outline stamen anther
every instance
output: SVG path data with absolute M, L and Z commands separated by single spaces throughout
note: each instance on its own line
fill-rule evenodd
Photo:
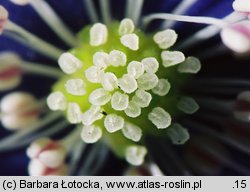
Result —
M 182 97 L 178 103 L 177 106 L 177 108 L 187 114 L 192 114 L 196 112 L 199 108 L 199 106 L 195 100 L 193 98 L 189 97 Z
M 148 115 L 148 119 L 159 129 L 163 129 L 169 127 L 171 123 L 171 118 L 170 114 L 163 109 L 164 108 L 159 107 L 155 107 Z
M 103 115 L 101 112 L 102 111 L 100 107 L 101 106 L 98 106 L 92 105 L 87 111 L 83 113 L 82 118 L 82 123 L 87 126 L 91 125 L 91 124 L 100 119 L 102 119 Z
M 156 44 L 157 43 L 161 49 L 167 49 L 174 45 L 177 39 L 177 35 L 175 31 L 170 29 L 169 29 L 159 32 L 156 33 L 153 38 Z
M 123 45 L 128 48 L 134 51 L 138 50 L 139 48 L 139 37 L 135 34 L 125 34 L 127 35 L 123 35 L 120 40 Z
M 182 62 L 185 60 L 185 57 L 183 53 L 178 51 L 163 51 L 161 54 L 161 56 L 163 63 L 162 63 L 164 67 L 168 67 L 173 66 Z
M 106 116 L 104 121 L 104 125 L 108 132 L 112 133 L 117 131 L 123 128 L 124 126 L 124 119 L 122 117 L 115 114 L 110 114 Z
M 137 89 L 138 85 L 137 87 L 137 82 L 133 76 L 129 74 L 124 74 L 119 80 L 118 78 L 118 83 L 120 88 L 126 93 L 130 93 L 134 92 Z
M 89 67 L 89 68 L 85 70 L 85 76 L 89 82 L 96 83 L 100 83 L 101 81 L 102 76 L 104 72 L 104 71 L 100 69 L 96 66 L 93 66 Z
M 86 92 L 85 87 L 84 81 L 81 79 L 71 79 L 67 81 L 65 85 L 66 88 L 68 93 L 72 94 L 73 95 L 80 96 L 85 95 Z
M 159 95 L 159 96 L 163 96 L 167 95 L 169 91 L 171 86 L 168 80 L 166 79 L 159 79 L 158 83 L 152 90 L 153 93 Z
M 142 135 L 142 131 L 141 128 L 136 125 L 129 122 L 125 122 L 124 127 L 122 130 L 123 135 L 127 138 L 135 142 L 137 142 L 141 139 Z
M 133 61 L 129 63 L 127 67 L 127 71 L 129 75 L 131 75 L 136 79 L 140 77 L 142 74 L 143 76 L 144 70 L 144 66 L 141 62 Z
M 145 147 L 141 146 L 129 146 L 131 147 L 127 147 L 125 154 L 126 156 L 126 160 L 131 164 L 137 166 L 141 165 L 144 161 L 144 158 L 147 153 L 147 151 Z
M 70 53 L 63 53 L 59 58 L 58 63 L 63 72 L 67 74 L 71 74 L 76 72 L 77 70 L 81 69 L 83 65 L 81 61 L 73 55 Z
M 144 66 L 145 71 L 148 73 L 155 73 L 157 72 L 159 67 L 159 62 L 155 59 L 157 58 L 151 57 L 147 57 L 149 58 L 144 58 L 141 62 Z
M 187 129 L 183 127 L 179 124 L 177 123 L 172 124 L 167 130 L 167 133 L 171 140 L 173 144 L 178 144 L 176 145 L 184 144 L 188 139 L 189 141 L 189 137 L 190 137 Z
M 138 86 L 139 89 L 148 90 L 153 89 L 158 83 L 158 78 L 155 74 L 151 73 L 144 73 L 144 74 L 140 76 L 137 80 Z
M 134 24 L 132 20 L 128 18 L 126 18 L 122 20 L 119 27 L 119 35 L 124 36 L 122 35 L 129 34 L 133 33 L 135 28 Z
M 121 92 L 115 92 L 112 96 L 111 100 L 111 104 L 112 108 L 118 111 L 120 111 L 124 110 L 128 107 L 129 99 L 128 95 L 120 93 Z
M 87 125 L 83 126 L 82 130 L 81 135 L 82 140 L 86 143 L 96 143 L 102 136 L 102 131 L 100 127 L 96 125 L 90 125 L 86 126 Z
M 121 51 L 115 50 L 114 50 L 110 52 L 109 55 L 109 64 L 116 67 L 121 66 L 125 66 L 127 61 L 127 58 L 126 54 Z
M 150 103 L 152 99 L 152 95 L 149 93 L 141 89 L 138 89 L 132 99 L 133 102 L 140 107 L 144 108 L 149 106 Z
M 67 118 L 70 123 L 75 124 L 80 123 L 82 119 L 82 112 L 79 105 L 76 103 L 70 102 L 69 104 L 68 102 L 67 113 Z
M 93 25 L 90 30 L 90 45 L 94 46 L 98 46 L 102 45 L 106 43 L 108 38 L 108 30 L 106 26 L 106 25 L 99 23 L 97 23 Z
M 101 83 L 104 89 L 108 91 L 112 91 L 118 87 L 118 80 L 114 73 L 108 72 L 106 73 L 104 73 L 101 78 Z
M 109 55 L 107 53 L 103 52 L 96 52 L 93 57 L 93 61 L 94 65 L 98 67 L 99 69 L 103 69 L 103 70 L 107 68 L 108 64 L 108 59 Z
M 188 73 L 195 74 L 199 72 L 201 68 L 201 65 L 200 60 L 194 57 L 187 57 L 185 61 L 178 66 L 178 71 L 181 73 Z
M 125 112 L 126 115 L 130 117 L 135 118 L 139 116 L 140 116 L 141 112 L 141 109 L 139 105 L 134 101 L 130 101 L 127 108 L 126 108 L 124 112 Z
M 47 104 L 49 108 L 53 111 L 61 110 L 65 110 L 67 106 L 67 102 L 65 97 L 62 92 L 56 91 L 58 92 L 54 92 L 50 94 L 47 98 Z
M 110 93 L 104 89 L 103 88 L 99 88 L 95 90 L 89 95 L 89 102 L 94 105 L 101 106 L 106 104 L 110 101 L 111 97 Z

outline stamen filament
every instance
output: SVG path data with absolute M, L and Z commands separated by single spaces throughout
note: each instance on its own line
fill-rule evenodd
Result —
M 202 41 L 206 40 L 213 37 L 218 34 L 221 30 L 221 29 L 216 26 L 212 25 L 204 28 L 198 31 L 191 36 L 187 38 L 182 42 L 178 45 L 177 43 L 176 49 L 181 50 L 185 50 L 192 46 L 196 45 Z M 234 12 L 223 18 L 226 22 L 233 23 L 239 21 L 240 21 L 246 18 L 247 17 L 243 15 Z
M 67 151 L 69 151 L 78 140 L 80 140 L 81 126 L 77 126 L 79 127 L 75 127 L 73 131 L 68 135 L 62 139 L 61 138 L 60 143 L 64 146 Z
M 56 61 L 59 57 L 64 51 L 46 42 L 38 37 L 27 31 L 23 28 L 21 27 L 9 20 L 10 21 L 7 21 L 4 33 L 5 34 L 14 39 L 26 45 L 35 49 L 41 53 L 53 59 L 56 59 Z
M 60 113 L 50 112 L 52 113 L 49 113 L 40 121 L 36 124 L 15 134 L 9 136 L 5 138 L 0 141 L 0 151 L 4 151 L 12 149 L 21 146 L 19 145 L 20 141 L 24 141 L 27 136 L 41 129 L 45 126 L 51 123 L 63 115 Z M 32 136 L 32 140 L 34 139 Z M 18 146 L 17 144 L 18 142 Z M 65 125 L 65 122 L 64 123 Z
M 56 34 L 70 46 L 74 47 L 77 43 L 76 39 L 70 29 L 64 24 L 60 18 L 49 5 L 46 1 L 42 0 L 33 0 L 29 2 L 31 3 L 30 4 L 36 11 L 41 17 L 50 27 Z
M 185 0 L 181 1 L 178 5 L 172 12 L 172 14 L 179 15 L 183 15 L 193 4 L 197 2 L 197 0 Z M 173 20 L 171 21 L 165 21 L 163 24 L 163 28 L 171 28 L 175 23 L 175 21 Z
M 222 28 L 226 27 L 229 23 L 220 19 L 213 18 L 209 17 L 203 17 L 191 16 L 177 15 L 164 13 L 161 13 L 157 14 L 151 14 L 147 16 L 143 17 L 143 25 L 146 26 L 152 21 L 156 19 L 171 20 L 185 22 L 197 23 L 201 24 L 205 24 L 214 25 Z
M 31 62 L 25 61 L 22 62 L 22 67 L 24 70 L 24 71 L 28 73 L 41 75 L 58 79 L 58 78 L 62 77 L 63 73 L 55 68 L 53 67 L 48 66 L 43 64 Z
M 99 20 L 96 10 L 93 3 L 93 0 L 83 0 L 84 3 L 86 7 L 86 11 L 92 23 L 97 23 Z
M 107 25 L 111 23 L 111 16 L 110 12 L 111 14 L 110 7 L 110 0 L 99 0 L 101 9 L 101 12 L 102 18 L 105 24 L 107 24 Z
M 141 13 L 144 1 L 145 0 L 129 0 L 127 1 L 126 14 L 126 18 L 131 18 L 133 21 L 136 27 L 138 24 L 138 23 Z

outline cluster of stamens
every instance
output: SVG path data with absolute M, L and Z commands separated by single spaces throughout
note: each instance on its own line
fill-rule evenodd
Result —
M 98 49 L 92 55 L 91 62 L 87 63 L 70 52 L 64 53 L 59 57 L 59 65 L 63 72 L 69 75 L 62 81 L 64 85 L 63 90 L 60 88 L 54 88 L 54 92 L 49 95 L 47 99 L 48 106 L 52 110 L 59 110 L 66 111 L 66 115 L 69 122 L 73 124 L 83 123 L 83 127 L 81 137 L 86 143 L 92 143 L 96 142 L 101 138 L 105 127 L 105 131 L 112 133 L 121 131 L 124 137 L 134 142 L 139 142 L 142 136 L 143 128 L 134 123 L 137 117 L 143 117 L 154 125 L 157 129 L 164 129 L 170 126 L 172 119 L 170 113 L 161 106 L 151 106 L 152 101 L 155 96 L 160 97 L 166 96 L 170 90 L 171 85 L 167 78 L 162 78 L 158 74 L 161 67 L 166 68 L 179 64 L 178 73 L 197 73 L 200 69 L 200 63 L 196 58 L 190 57 L 185 62 L 185 56 L 180 51 L 171 51 L 163 50 L 160 55 L 144 56 L 138 56 L 139 60 L 131 59 L 131 54 L 143 54 L 140 49 L 139 35 L 136 34 L 133 22 L 129 19 L 125 19 L 121 21 L 118 30 L 120 44 L 119 49 L 107 49 L 103 48 L 108 40 L 108 28 L 103 24 L 98 23 L 92 26 L 89 31 L 89 46 Z M 169 49 L 175 42 L 177 38 L 177 34 L 172 30 L 165 30 L 155 34 L 153 38 L 157 52 L 163 49 Z M 142 146 L 133 143 L 124 149 L 126 158 L 131 164 L 138 165 L 142 163 L 147 150 Z M 146 114 L 141 110 L 146 109 Z M 196 110 L 197 106 L 192 105 Z M 158 61 L 161 56 L 161 62 Z

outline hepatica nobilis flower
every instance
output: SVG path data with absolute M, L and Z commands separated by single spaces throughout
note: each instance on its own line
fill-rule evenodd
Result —
M 242 142 L 241 136 L 249 135 L 249 87 L 249 82 L 243 75 L 247 67 L 235 70 L 242 74 L 232 79 L 225 66 L 232 71 L 230 66 L 224 64 L 220 56 L 231 50 L 239 57 L 248 56 L 250 51 L 250 22 L 248 18 L 250 7 L 248 0 L 223 1 L 219 3 L 197 0 L 169 1 L 126 0 L 128 1 L 90 0 L 71 2 L 66 0 L 62 2 L 74 7 L 64 14 L 69 15 L 74 11 L 79 12 L 79 6 L 88 14 L 83 16 L 90 23 L 79 22 L 81 26 L 76 29 L 80 32 L 74 34 L 59 15 L 60 9 L 55 1 L 33 0 L 12 0 L 0 6 L 0 31 L 3 44 L 15 41 L 28 48 L 31 54 L 27 57 L 18 50 L 3 50 L 0 54 L 0 89 L 3 93 L 0 105 L 2 126 L 14 132 L 1 140 L 0 145 L 1 151 L 8 151 L 29 145 L 26 151 L 30 161 L 28 168 L 30 175 L 97 174 L 104 165 L 112 164 L 111 160 L 107 161 L 107 147 L 119 158 L 124 159 L 132 166 L 157 167 L 144 162 L 155 162 L 165 174 L 219 174 L 225 167 L 239 174 L 249 174 L 249 168 L 237 160 L 230 157 L 229 151 L 235 150 L 235 155 L 249 155 L 249 141 Z M 32 10 L 29 20 L 33 20 L 33 14 L 39 17 L 53 35 L 57 34 L 56 40 L 47 37 L 43 38 L 13 21 L 12 15 L 22 16 L 22 9 L 28 9 Z M 215 12 L 215 17 L 199 16 L 187 16 L 204 9 L 204 5 L 217 5 L 208 14 Z M 44 89 L 50 91 L 44 94 L 29 89 L 34 86 L 35 90 Z M 70 21 L 77 23 L 83 19 L 76 17 Z M 34 85 L 32 77 L 24 84 L 25 76 L 34 77 Z M 42 62 L 57 63 L 53 65 L 41 64 Z M 208 62 L 216 62 L 216 66 L 210 66 Z M 36 62 L 36 54 L 42 61 Z M 61 11 L 68 11 L 65 5 Z M 173 149 L 173 145 L 178 145 L 177 149 Z M 240 132 L 237 138 L 235 132 Z M 237 63 L 233 63 L 237 69 Z M 43 78 L 37 80 L 37 76 Z

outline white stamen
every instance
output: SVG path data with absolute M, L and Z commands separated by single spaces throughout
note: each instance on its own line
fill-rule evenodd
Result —
M 132 20 L 128 18 L 123 19 L 120 23 L 119 30 L 119 35 L 124 36 L 122 35 L 129 34 L 133 33 L 135 28 L 134 24 Z
M 27 128 L 29 126 L 37 122 L 39 118 L 39 104 L 37 100 L 30 94 L 25 92 L 13 92 L 9 94 L 8 94 L 2 98 L 0 105 L 1 115 L 1 122 L 4 126 L 6 128 L 10 130 L 15 130 Z
M 161 54 L 161 56 L 163 63 L 162 63 L 164 67 L 168 67 L 173 66 L 182 62 L 185 60 L 185 57 L 183 53 L 178 51 L 163 51 Z
M 181 50 L 185 50 L 194 45 L 201 43 L 201 41 L 208 40 L 208 39 L 213 37 L 218 34 L 221 30 L 221 28 L 212 25 L 204 28 L 194 33 L 194 34 L 187 38 L 182 42 L 178 46 L 177 44 L 176 49 Z M 238 21 L 240 21 L 246 18 L 247 17 L 241 14 L 238 14 L 235 12 L 232 13 L 223 18 L 222 19 L 229 23 L 234 23 Z
M 189 57 L 187 58 L 186 59 L 186 60 L 178 66 L 178 71 L 181 73 L 188 73 L 195 74 L 199 72 L 201 68 L 201 65 L 200 60 L 195 57 Z
M 238 53 L 246 53 L 250 51 L 250 40 L 249 42 L 250 36 L 249 37 L 250 31 L 250 22 L 248 21 L 243 21 L 245 22 L 238 23 L 234 26 L 226 28 L 221 31 L 221 37 L 224 44 L 229 48 Z
M 139 37 L 135 34 L 127 34 L 123 35 L 120 39 L 121 43 L 126 47 L 134 51 L 138 50 L 139 48 Z
M 107 53 L 103 52 L 96 52 L 93 56 L 93 61 L 94 65 L 98 67 L 99 69 L 103 69 L 103 70 L 107 68 L 108 64 L 108 59 L 109 55 Z
M 50 94 L 47 98 L 47 104 L 49 108 L 53 111 L 62 110 L 62 111 L 66 109 L 67 105 L 67 102 L 65 97 L 62 92 L 56 91 L 58 92 L 54 92 Z
M 149 73 L 145 73 L 137 79 L 138 87 L 139 88 L 145 90 L 149 90 L 154 88 L 158 83 L 158 78 L 155 74 Z
M 199 106 L 193 98 L 189 97 L 182 97 L 178 103 L 177 106 L 177 108 L 187 114 L 192 114 L 196 112 L 199 108 Z
M 21 65 L 22 63 L 21 59 L 15 54 L 11 52 L 2 52 L 0 55 L 0 91 L 5 91 L 10 90 L 16 87 L 21 83 L 22 77 Z
M 156 73 L 158 71 L 159 65 L 158 60 L 157 62 L 156 58 L 152 57 L 147 57 L 149 58 L 145 58 L 141 61 L 144 66 L 145 71 L 148 73 Z
M 117 50 L 114 50 L 110 52 L 109 55 L 109 64 L 116 67 L 121 66 L 125 66 L 127 61 L 127 57 L 125 53 L 122 52 Z
M 133 103 L 134 101 L 137 106 L 138 104 L 138 106 L 143 108 L 148 107 L 152 99 L 152 95 L 149 93 L 143 90 L 139 89 L 138 89 L 132 99 Z
M 83 65 L 81 61 L 73 55 L 71 53 L 67 52 L 68 53 L 64 53 L 59 57 L 58 62 L 59 65 L 63 72 L 67 74 L 71 74 L 76 72 L 77 71 L 82 68 Z
M 124 126 L 124 119 L 122 117 L 115 114 L 111 114 L 107 115 L 104 121 L 104 125 L 108 132 L 112 133 L 117 131 L 123 128 Z
M 156 44 L 158 44 L 158 46 L 162 49 L 167 49 L 174 45 L 176 41 L 178 36 L 177 35 L 175 31 L 170 29 L 169 29 L 159 32 L 156 33 L 153 38 Z
M 148 119 L 159 129 L 164 129 L 170 126 L 172 119 L 171 121 L 171 117 L 169 113 L 164 110 L 164 109 L 159 107 L 155 107 L 148 115 Z
M 42 0 L 30 0 L 29 2 L 30 4 L 36 11 L 41 17 L 56 34 L 64 41 L 70 46 L 74 47 L 77 43 L 76 39 L 74 35 L 68 27 L 67 27 L 56 13 L 49 5 L 46 1 Z
M 64 74 L 59 69 L 55 67 L 47 66 L 46 64 L 31 62 L 26 61 L 22 61 L 22 68 L 25 72 L 33 74 L 41 75 L 53 78 L 59 78 L 63 76 Z
M 100 23 L 97 23 L 93 25 L 90 30 L 90 45 L 93 46 L 98 46 L 102 45 L 106 43 L 108 38 L 108 30 L 106 26 L 105 25 Z
M 118 111 L 120 111 L 124 110 L 128 107 L 129 99 L 128 95 L 120 93 L 121 92 L 115 92 L 112 96 L 111 100 L 111 104 L 112 108 Z
M 101 83 L 104 89 L 108 91 L 112 91 L 118 87 L 118 80 L 114 73 L 108 72 L 106 73 L 104 73 L 101 78 Z
M 135 61 L 133 61 L 129 63 L 127 67 L 127 71 L 129 75 L 131 75 L 136 79 L 141 76 L 144 72 L 144 65 L 142 63 Z
M 100 127 L 96 125 L 91 125 L 87 126 L 83 126 L 82 132 L 81 133 L 81 137 L 84 142 L 89 143 L 96 143 L 102 136 L 102 131 Z
M 167 95 L 171 87 L 171 85 L 167 79 L 159 79 L 158 83 L 152 90 L 153 93 L 159 95 L 159 96 L 163 96 Z
M 102 119 L 103 115 L 101 112 L 101 110 L 100 106 L 98 106 L 92 105 L 82 116 L 82 122 L 83 124 L 88 126 L 89 125 L 90 125 L 96 121 L 100 119 Z
M 7 10 L 2 6 L 0 4 L 0 36 L 4 30 L 6 23 L 8 19 L 9 14 Z
M 128 146 L 125 153 L 126 159 L 130 164 L 137 166 L 141 165 L 144 161 L 145 156 L 147 153 L 147 151 L 145 147 L 141 146 L 130 146 L 129 148 Z
M 94 4 L 93 0 L 84 0 L 86 11 L 92 22 L 93 23 L 97 23 L 99 19 L 98 18 L 96 10 Z
M 75 124 L 80 123 L 82 119 L 82 112 L 78 104 L 76 103 L 70 102 L 69 104 L 68 102 L 67 113 L 67 118 L 70 123 Z
M 127 138 L 133 140 L 131 141 L 137 142 L 141 139 L 142 135 L 142 131 L 141 128 L 136 125 L 129 122 L 125 122 L 124 128 L 122 130 L 123 135 Z
M 131 18 L 135 24 L 136 25 L 137 25 L 141 14 L 141 12 L 143 5 L 144 0 L 128 0 L 126 10 L 126 16 L 127 18 Z
M 110 0 L 99 0 L 100 4 L 101 12 L 102 17 L 105 24 L 110 24 L 111 20 L 111 17 L 110 12 L 111 14 L 110 7 Z
M 156 19 L 171 20 L 185 22 L 197 23 L 204 24 L 215 25 L 223 28 L 224 27 L 228 25 L 228 23 L 220 19 L 213 18 L 209 17 L 205 17 L 191 16 L 178 15 L 163 13 L 158 13 L 156 14 L 152 14 L 144 17 L 143 19 L 143 23 L 144 25 L 148 25 L 151 21 Z
M 5 29 L 4 34 L 18 41 L 27 46 L 31 47 L 41 53 L 53 59 L 57 60 L 59 57 L 64 51 L 45 41 L 34 35 L 28 31 L 9 20 L 8 21 L 5 26 Z
M 89 82 L 96 83 L 100 83 L 101 81 L 102 76 L 104 72 L 96 66 L 93 66 L 89 67 L 89 68 L 85 70 L 85 76 Z
M 19 5 L 28 5 L 26 4 L 30 3 L 31 0 L 10 0 L 11 2 L 16 4 Z
M 121 89 L 126 93 L 130 93 L 134 92 L 137 88 L 137 82 L 133 76 L 129 74 L 124 74 L 119 80 L 118 78 L 118 83 Z
M 81 79 L 71 79 L 67 81 L 65 85 L 66 88 L 68 93 L 69 93 L 76 96 L 80 96 L 85 95 L 86 92 L 85 87 L 84 81 Z
M 175 123 L 171 125 L 167 131 L 167 133 L 171 140 L 173 144 L 183 144 L 188 140 L 189 140 L 190 137 L 188 132 L 187 129 L 186 129 L 179 124 Z
M 103 88 L 99 88 L 95 90 L 89 95 L 89 101 L 91 104 L 101 106 L 106 104 L 110 101 L 111 97 L 110 93 L 104 89 Z
M 199 0 L 184 0 L 180 2 L 177 6 L 172 12 L 172 14 L 184 15 L 184 14 L 193 4 L 194 6 L 194 2 L 195 3 Z M 175 21 L 165 21 L 163 24 L 163 28 L 172 28 L 172 27 L 175 23 Z
M 127 108 L 126 108 L 124 112 L 125 112 L 126 115 L 133 118 L 140 116 L 141 113 L 141 109 L 139 105 L 134 101 L 130 101 Z
M 235 0 L 233 3 L 233 7 L 235 11 L 241 12 L 248 13 L 250 12 L 250 5 L 249 1 L 245 0 Z

